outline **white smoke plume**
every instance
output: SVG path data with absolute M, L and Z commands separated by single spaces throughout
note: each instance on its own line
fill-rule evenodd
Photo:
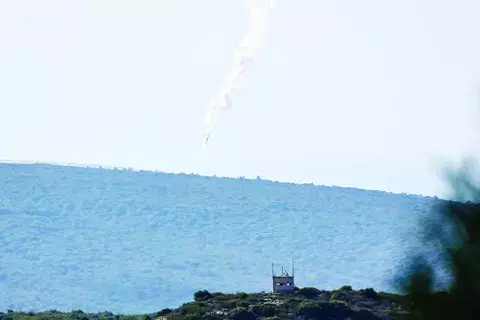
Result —
M 268 15 L 271 9 L 275 8 L 276 4 L 276 0 L 249 0 L 249 8 L 251 19 L 249 27 L 237 49 L 234 54 L 234 59 L 232 69 L 225 79 L 216 97 L 211 101 L 205 118 L 204 135 L 204 147 L 207 144 L 216 122 L 218 115 L 218 111 L 232 108 L 232 100 L 231 96 L 232 92 L 236 87 L 240 77 L 248 68 L 252 66 L 255 54 L 262 45 L 266 35 L 267 29 Z

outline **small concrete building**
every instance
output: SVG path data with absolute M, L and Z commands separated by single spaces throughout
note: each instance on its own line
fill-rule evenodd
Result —
M 282 266 L 282 273 L 279 275 L 275 274 L 274 265 L 272 262 L 272 271 L 273 291 L 275 293 L 282 293 L 286 294 L 291 293 L 293 292 L 295 287 L 294 276 L 294 263 L 292 260 L 292 272 L 291 276 Z

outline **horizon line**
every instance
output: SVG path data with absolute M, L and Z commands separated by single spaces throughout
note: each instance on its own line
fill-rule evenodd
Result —
M 143 172 L 160 173 L 176 175 L 194 175 L 202 177 L 225 179 L 248 180 L 260 180 L 270 182 L 283 184 L 306 185 L 317 187 L 325 187 L 336 188 L 353 189 L 365 191 L 372 191 L 400 195 L 418 196 L 428 198 L 433 198 L 444 199 L 438 195 L 426 195 L 417 193 L 399 192 L 387 191 L 389 190 L 371 189 L 351 186 L 333 185 L 319 184 L 312 182 L 300 182 L 275 180 L 261 177 L 261 175 L 256 175 L 256 177 L 234 176 L 225 176 L 202 174 L 195 172 L 168 172 L 157 169 L 151 169 L 128 167 L 116 165 L 94 164 L 89 164 L 73 162 L 65 162 L 41 160 L 18 160 L 4 159 L 0 158 L 0 164 L 36 165 L 48 165 L 62 167 L 70 167 L 94 169 L 113 170 L 121 170 L 137 172 Z

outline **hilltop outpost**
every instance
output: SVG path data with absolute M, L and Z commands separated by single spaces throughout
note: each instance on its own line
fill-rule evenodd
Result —
M 294 275 L 295 270 L 294 267 L 294 260 L 292 260 L 292 273 L 290 276 L 288 273 L 282 266 L 282 271 L 280 275 L 276 275 L 275 272 L 274 265 L 272 262 L 272 275 L 273 289 L 273 293 L 282 293 L 286 294 L 293 293 L 295 288 Z

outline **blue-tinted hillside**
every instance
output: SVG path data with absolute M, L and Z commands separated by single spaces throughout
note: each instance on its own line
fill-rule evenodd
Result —
M 378 290 L 392 290 L 391 279 L 396 268 L 402 268 L 405 255 L 412 250 L 420 250 L 415 238 L 417 219 L 427 214 L 434 199 L 347 188 L 289 184 L 258 180 L 230 179 L 160 173 L 59 166 L 0 164 L 0 309 L 43 310 L 47 309 L 97 311 L 107 310 L 125 313 L 144 313 L 157 311 L 165 307 L 175 307 L 191 298 L 194 292 L 200 289 L 225 292 L 270 290 L 271 261 L 288 265 L 293 256 L 296 262 L 298 286 L 307 285 L 330 289 L 346 284 L 356 288 L 372 287 Z

